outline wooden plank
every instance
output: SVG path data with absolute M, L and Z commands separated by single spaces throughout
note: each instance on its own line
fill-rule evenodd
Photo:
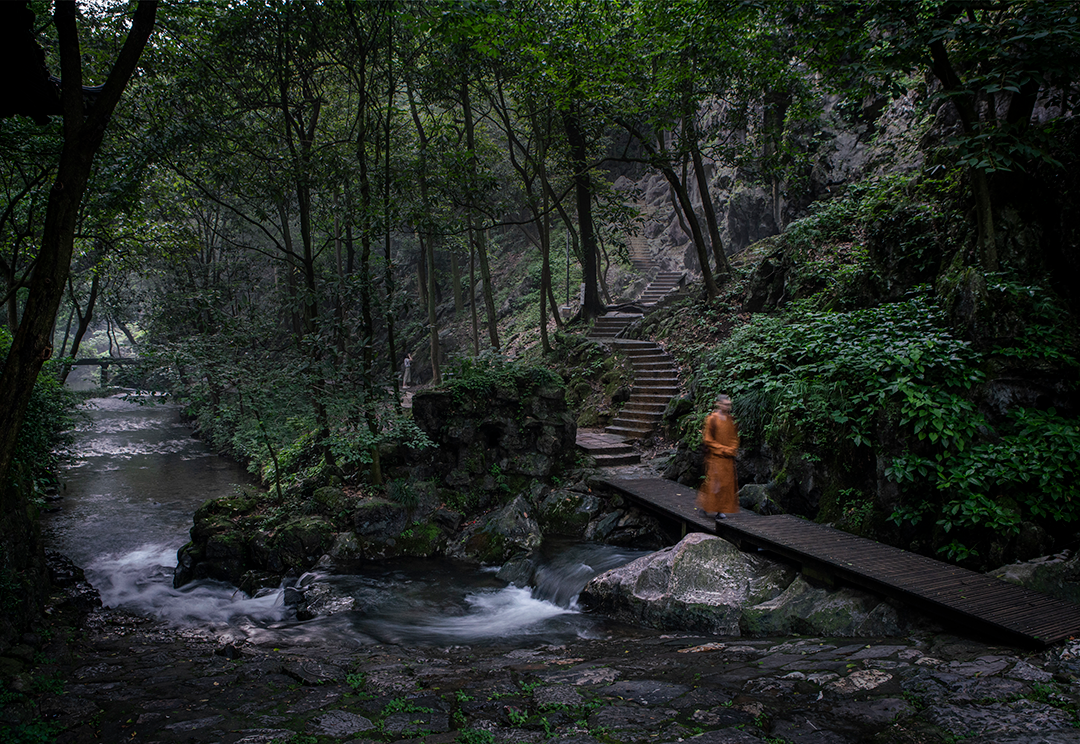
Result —
M 979 573 L 859 537 L 791 515 L 765 517 L 744 511 L 715 524 L 695 508 L 695 489 L 662 479 L 609 479 L 602 482 L 647 507 L 684 521 L 705 531 L 771 551 L 790 560 L 809 565 L 864 588 L 902 600 L 945 621 L 980 630 L 1022 645 L 1046 646 L 1080 634 L 1080 605 L 1060 600 Z

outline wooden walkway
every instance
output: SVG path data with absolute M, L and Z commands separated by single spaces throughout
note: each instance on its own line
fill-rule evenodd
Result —
M 695 489 L 662 479 L 611 479 L 602 482 L 642 505 L 683 523 L 684 532 L 696 530 L 716 534 L 737 544 L 762 548 L 783 558 L 882 595 L 898 599 L 946 623 L 1024 647 L 1045 647 L 1080 634 L 1080 605 L 1060 600 L 966 569 L 865 539 L 791 515 L 761 516 L 747 510 L 716 523 L 694 506 Z

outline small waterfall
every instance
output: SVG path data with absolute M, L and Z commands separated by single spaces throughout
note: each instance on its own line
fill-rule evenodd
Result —
M 634 550 L 596 543 L 571 543 L 559 541 L 548 543 L 543 551 L 544 558 L 535 570 L 533 595 L 539 599 L 548 601 L 562 607 L 576 609 L 578 596 L 590 579 L 606 571 L 625 564 L 647 553 L 649 551 Z

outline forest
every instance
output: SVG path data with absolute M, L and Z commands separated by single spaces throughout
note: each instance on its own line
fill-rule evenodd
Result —
M 1080 13 L 1066 0 L 955 1 L 574 0 L 145 2 L 5 3 L 8 67 L 24 77 L 0 109 L 0 267 L 4 297 L 0 342 L 6 360 L 0 380 L 0 581 L 6 614 L 43 564 L 35 516 L 75 403 L 62 386 L 78 358 L 138 356 L 139 367 L 111 368 L 117 385 L 166 392 L 183 406 L 203 438 L 248 466 L 275 496 L 297 505 L 331 482 L 367 493 L 400 493 L 401 450 L 429 445 L 402 402 L 402 360 L 412 354 L 412 382 L 435 388 L 545 369 L 560 371 L 579 426 L 605 424 L 625 383 L 619 358 L 582 339 L 592 322 L 644 286 L 631 258 L 643 251 L 660 266 L 686 274 L 685 288 L 631 332 L 661 342 L 679 361 L 684 393 L 669 407 L 661 434 L 674 448 L 673 475 L 698 477 L 701 422 L 717 393 L 731 394 L 743 436 L 742 482 L 764 485 L 780 508 L 916 551 L 983 569 L 1072 545 L 1080 515 L 1079 230 L 1071 218 L 1079 204 Z

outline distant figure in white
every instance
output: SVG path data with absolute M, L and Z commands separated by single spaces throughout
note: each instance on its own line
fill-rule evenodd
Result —
M 403 388 L 407 388 L 411 383 L 411 373 L 412 357 L 411 353 L 406 355 L 403 362 L 403 367 L 402 384 Z

